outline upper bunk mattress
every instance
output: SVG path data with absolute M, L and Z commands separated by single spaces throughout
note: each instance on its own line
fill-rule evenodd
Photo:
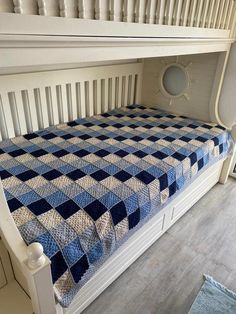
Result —
M 199 171 L 227 155 L 230 144 L 230 134 L 221 127 L 156 110 L 137 105 L 119 109 L 93 117 L 78 120 L 12 139 L 0 142 L 0 175 L 8 204 L 17 227 L 26 243 L 38 242 L 43 245 L 45 254 L 51 259 L 51 267 L 55 293 L 62 306 L 68 306 L 76 293 L 114 250 L 148 219 L 157 212 L 182 189 L 198 175 Z

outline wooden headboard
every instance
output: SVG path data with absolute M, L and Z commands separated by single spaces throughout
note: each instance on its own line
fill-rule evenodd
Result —
M 5 139 L 41 129 L 81 117 L 90 116 L 136 102 L 140 102 L 141 98 L 142 68 L 142 63 L 133 63 L 63 70 L 50 71 L 0 76 L 0 138 Z

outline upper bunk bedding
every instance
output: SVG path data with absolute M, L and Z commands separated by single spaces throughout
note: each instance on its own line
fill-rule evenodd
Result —
M 227 155 L 230 147 L 230 134 L 221 127 L 156 110 L 158 109 L 134 105 L 92 117 L 78 120 L 0 142 L 0 175 L 10 211 L 21 234 L 26 243 L 38 242 L 43 245 L 45 254 L 51 259 L 51 267 L 55 293 L 61 305 L 67 307 L 77 292 L 117 247 L 127 239 L 151 217 L 159 211 L 171 199 L 207 167 Z

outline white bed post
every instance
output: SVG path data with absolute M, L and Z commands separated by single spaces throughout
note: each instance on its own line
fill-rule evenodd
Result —
M 226 183 L 229 176 L 230 171 L 232 166 L 232 163 L 234 159 L 234 155 L 236 152 L 236 146 L 234 146 L 233 151 L 231 156 L 226 159 L 223 165 L 219 181 L 221 184 L 225 184 Z M 235 143 L 236 143 L 236 126 L 235 124 L 232 128 L 231 133 L 232 136 Z
M 0 202 L 1 206 L 0 225 L 1 236 L 6 247 L 10 253 L 11 256 L 17 264 L 27 281 L 34 314 L 56 314 L 56 305 L 54 295 L 50 265 L 51 263 L 47 256 L 44 255 L 42 246 L 38 243 L 33 243 L 27 247 L 20 234 L 16 226 L 7 204 L 1 181 L 0 179 Z

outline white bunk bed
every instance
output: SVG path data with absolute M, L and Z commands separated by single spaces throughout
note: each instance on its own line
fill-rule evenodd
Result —
M 159 104 L 159 108 L 178 114 L 218 124 L 230 130 L 235 141 L 236 139 L 235 126 L 230 123 L 232 115 L 236 116 L 234 107 L 222 117 L 219 102 L 220 93 L 231 45 L 235 39 L 235 1 L 204 0 L 116 1 L 50 1 L 0 1 L 0 81 L 0 139 L 3 140 L 76 119 L 90 116 L 135 103 L 149 105 Z M 43 252 L 41 245 L 34 243 L 27 247 L 16 226 L 9 210 L 2 185 L 0 187 L 0 229 L 2 239 L 11 256 L 15 278 L 30 296 L 34 312 L 38 314 L 67 313 L 80 313 L 111 283 L 156 240 L 205 194 L 218 182 L 225 183 L 231 167 L 232 159 L 230 155 L 226 160 L 221 160 L 209 167 L 182 192 L 133 235 L 107 260 L 96 274 L 80 289 L 69 308 L 62 308 L 55 300 L 49 259 Z M 163 85 L 163 76 L 166 70 L 172 66 L 183 68 L 188 79 L 185 92 L 175 96 L 165 92 Z

